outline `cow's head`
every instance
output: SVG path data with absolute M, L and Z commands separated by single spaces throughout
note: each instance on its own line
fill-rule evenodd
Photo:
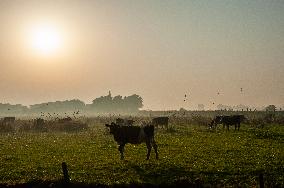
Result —
M 120 126 L 116 124 L 113 122 L 110 124 L 106 124 L 104 125 L 110 129 L 110 133 L 113 134 L 117 131 L 115 130 L 117 130 L 121 127 Z
M 208 125 L 210 129 L 214 128 L 216 125 L 215 124 L 215 120 L 213 119 Z
M 215 125 L 216 124 L 221 123 L 223 116 L 216 116 L 214 120 Z
M 240 115 L 240 121 L 243 122 L 248 122 L 248 118 L 246 116 L 242 115 Z
M 133 120 L 127 120 L 127 124 L 128 126 L 132 126 L 135 121 Z
M 124 119 L 120 118 L 117 118 L 116 120 L 116 124 L 121 125 L 124 123 Z

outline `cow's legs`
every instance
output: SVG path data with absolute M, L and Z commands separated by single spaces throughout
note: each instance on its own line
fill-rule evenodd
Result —
M 235 126 L 235 131 L 238 130 L 239 131 L 240 124 L 238 123 L 236 123 Z
M 118 150 L 120 151 L 121 155 L 121 160 L 125 159 L 124 158 L 124 148 L 125 144 L 120 144 Z
M 154 139 L 153 138 L 152 143 L 153 147 L 155 151 L 156 157 L 157 160 L 158 158 L 158 156 L 157 145 Z
M 147 151 L 147 156 L 146 160 L 149 160 L 151 150 L 152 146 L 150 140 L 148 141 L 146 141 L 147 148 L 148 152 Z
M 216 122 L 212 122 L 212 127 L 215 131 L 217 128 L 217 123 Z

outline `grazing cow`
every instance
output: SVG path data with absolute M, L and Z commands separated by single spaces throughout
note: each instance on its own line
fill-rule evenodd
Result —
M 224 129 L 226 125 L 228 130 L 229 130 L 229 126 L 232 125 L 236 126 L 235 127 L 235 131 L 237 129 L 239 130 L 241 122 L 245 119 L 245 116 L 243 115 L 233 115 L 229 116 L 216 116 L 212 121 L 210 125 L 212 126 L 210 127 L 217 126 L 217 124 L 223 124 L 223 127 Z
M 119 150 L 121 155 L 121 159 L 124 159 L 124 147 L 127 143 L 136 144 L 140 144 L 143 142 L 145 142 L 147 146 L 148 151 L 147 156 L 147 161 L 149 159 L 152 145 L 154 149 L 156 154 L 156 159 L 158 159 L 157 145 L 154 139 L 154 126 L 152 125 L 147 125 L 143 127 L 135 126 L 122 126 L 112 122 L 109 126 L 109 124 L 104 125 L 109 128 L 110 128 L 110 133 L 114 135 L 114 139 L 119 145 L 118 151 Z
M 219 125 L 223 116 L 215 116 L 215 117 L 211 122 L 209 125 L 210 128 L 216 128 L 218 123 Z
M 124 119 L 120 118 L 117 118 L 116 120 L 116 124 L 120 125 L 121 126 L 132 126 L 135 121 L 133 120 Z
M 169 117 L 157 117 L 152 119 L 152 124 L 157 127 L 160 125 L 163 127 L 166 126 L 164 127 L 168 128 L 168 123 Z

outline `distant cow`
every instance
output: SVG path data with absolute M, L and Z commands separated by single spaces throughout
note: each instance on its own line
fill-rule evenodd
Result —
M 34 129 L 40 131 L 46 131 L 46 127 L 44 119 L 40 118 L 38 118 L 34 120 Z
M 164 127 L 168 128 L 168 122 L 169 118 L 167 117 L 157 117 L 152 119 L 152 124 L 157 127 L 160 125 L 163 127 L 166 126 Z
M 143 127 L 135 126 L 122 126 L 112 122 L 109 126 L 109 124 L 104 125 L 109 128 L 110 128 L 110 133 L 114 135 L 114 139 L 119 145 L 118 151 L 119 150 L 121 154 L 121 159 L 124 159 L 124 147 L 127 143 L 136 144 L 140 144 L 144 142 L 146 143 L 148 151 L 147 156 L 147 161 L 149 159 L 152 145 L 154 149 L 156 154 L 156 159 L 158 159 L 157 145 L 154 139 L 154 126 L 152 125 L 147 125 Z
M 133 120 L 124 119 L 120 118 L 117 118 L 116 120 L 116 124 L 123 126 L 132 126 L 135 121 Z
M 16 122 L 15 121 L 15 117 L 4 117 L 2 122 L 4 123 L 2 124 L 8 124 Z
M 213 119 L 211 123 L 211 127 L 213 126 L 217 126 L 217 124 L 223 124 L 223 128 L 225 128 L 226 125 L 228 130 L 229 130 L 229 126 L 232 125 L 236 126 L 235 127 L 235 131 L 237 129 L 239 130 L 241 122 L 245 119 L 245 116 L 243 115 L 233 115 L 229 116 L 217 116 Z
M 13 124 L 15 121 L 15 117 L 4 117 L 0 122 L 0 132 L 10 132 L 14 131 L 14 127 Z
M 222 124 L 220 123 L 223 116 L 215 116 L 214 118 L 209 125 L 211 129 L 212 128 L 217 128 L 215 127 L 219 124 Z

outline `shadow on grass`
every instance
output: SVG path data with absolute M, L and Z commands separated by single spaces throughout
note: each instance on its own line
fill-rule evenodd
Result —
M 0 188 L 42 188 L 40 187 L 47 188 L 63 188 L 67 187 L 74 188 L 120 188 L 145 188 L 149 187 L 151 188 L 166 187 L 164 188 L 173 187 L 203 187 L 199 185 L 188 184 L 188 182 L 180 182 L 182 183 L 168 185 L 164 184 L 156 185 L 148 183 L 141 183 L 121 184 L 108 185 L 100 184 L 90 184 L 78 182 L 75 182 L 65 183 L 61 181 L 43 181 L 39 180 L 37 181 L 33 181 L 25 183 L 19 184 L 10 185 L 8 184 L 0 184 Z
M 188 172 L 185 168 L 173 166 L 170 166 L 166 168 L 161 168 L 151 169 L 154 168 L 150 165 L 142 166 L 138 165 L 135 163 L 130 163 L 129 162 L 128 167 L 134 170 L 139 177 L 140 181 L 145 182 L 147 182 L 154 185 L 158 185 L 164 187 L 171 185 L 172 186 L 177 185 L 182 186 L 186 186 L 195 187 L 195 185 L 201 183 L 199 182 L 192 181 L 195 180 L 193 172 L 192 174 Z M 147 170 L 150 169 L 152 170 Z
M 16 184 L 0 184 L 0 188 L 38 188 L 42 187 L 47 188 L 59 188 L 68 187 L 75 188 L 79 187 L 88 188 L 139 188 L 149 187 L 151 188 L 166 187 L 194 187 L 198 188 L 207 187 L 205 188 L 214 187 L 256 187 L 260 185 L 259 176 L 261 173 L 264 178 L 263 184 L 266 187 L 283 187 L 283 182 L 279 182 L 279 179 L 275 175 L 277 174 L 271 174 L 260 171 L 250 172 L 253 174 L 240 173 L 226 172 L 204 171 L 197 172 L 195 171 L 188 171 L 188 169 L 172 165 L 170 166 L 155 169 L 147 170 L 152 166 L 148 164 L 141 166 L 133 162 L 128 162 L 127 167 L 132 169 L 139 177 L 139 182 L 131 182 L 127 184 L 114 184 L 110 185 L 90 183 L 79 182 L 73 181 L 67 183 L 62 180 L 53 181 L 33 180 L 26 183 Z
M 90 184 L 73 182 L 68 184 L 63 184 L 63 183 L 59 181 L 53 182 L 46 181 L 38 182 L 31 182 L 20 184 L 10 185 L 4 184 L 0 184 L 0 188 L 42 188 L 40 187 L 47 188 L 63 188 L 67 187 L 74 188 L 120 188 L 159 188 L 178 187 L 187 187 L 191 188 L 204 187 L 209 187 L 207 186 L 203 186 L 200 184 L 189 184 L 187 181 L 183 182 L 182 181 L 175 184 L 171 184 L 169 185 L 163 184 L 157 185 L 146 183 L 141 183 L 121 184 L 110 185 L 98 184 Z

